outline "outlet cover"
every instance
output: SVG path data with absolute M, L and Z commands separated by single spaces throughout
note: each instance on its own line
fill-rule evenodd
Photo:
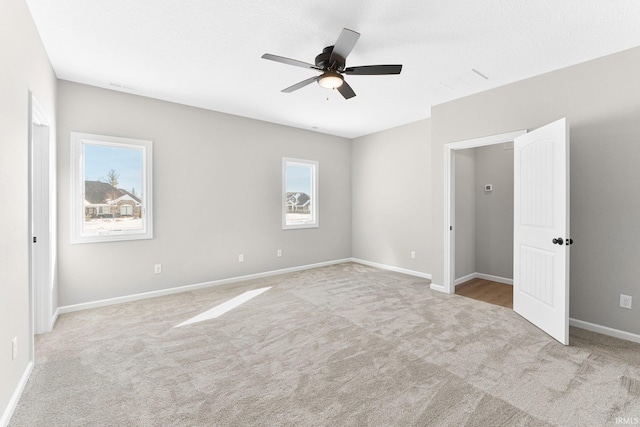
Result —
M 244 256 L 243 254 L 239 254 L 238 258 L 238 262 L 242 263 L 243 261 L 244 263 Z
M 632 296 L 631 296 L 620 294 L 620 307 L 628 309 L 631 309 L 632 307 Z
M 416 253 L 415 251 L 411 251 L 410 255 L 412 259 L 415 259 L 416 257 Z
M 14 337 L 12 341 L 12 360 L 14 360 L 17 358 L 18 350 L 17 341 L 17 337 Z
M 283 250 L 279 249 L 277 251 L 277 257 L 281 257 L 282 255 L 282 251 Z
M 154 265 L 154 273 L 157 274 L 161 274 L 162 272 L 162 266 L 161 264 L 158 264 Z

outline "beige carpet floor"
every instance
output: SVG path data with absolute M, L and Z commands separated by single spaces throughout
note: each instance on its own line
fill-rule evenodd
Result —
M 426 280 L 350 263 L 235 284 L 62 315 L 52 332 L 36 338 L 36 365 L 9 426 L 463 426 L 614 426 L 617 422 L 640 417 L 640 345 L 576 329 L 571 330 L 571 346 L 562 346 L 507 308 L 430 290 Z M 218 318 L 178 328 L 174 326 L 248 290 L 267 286 L 273 288 Z

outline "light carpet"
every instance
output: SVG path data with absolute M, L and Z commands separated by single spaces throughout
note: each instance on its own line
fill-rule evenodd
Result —
M 461 297 L 431 291 L 426 280 L 352 263 L 347 263 L 273 277 L 61 315 L 52 333 L 36 336 L 36 365 L 9 426 L 456 426 L 611 426 L 640 416 L 640 345 L 577 329 L 571 329 L 571 347 L 561 345 L 508 309 Z M 273 288 L 217 318 L 181 327 L 173 327 L 246 291 L 268 286 Z

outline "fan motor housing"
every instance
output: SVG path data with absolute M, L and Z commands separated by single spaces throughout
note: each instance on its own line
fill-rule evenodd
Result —
M 331 68 L 330 58 L 333 51 L 334 46 L 328 46 L 323 49 L 323 52 L 316 56 L 315 61 L 316 66 L 320 67 L 324 70 L 327 70 Z M 336 61 L 336 66 L 335 70 L 343 71 L 345 65 L 344 60 L 340 61 Z

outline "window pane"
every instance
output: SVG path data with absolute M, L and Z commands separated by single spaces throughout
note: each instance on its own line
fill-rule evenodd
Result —
M 143 230 L 142 213 L 143 154 L 141 148 L 108 146 L 84 143 L 84 170 L 85 174 L 84 187 L 85 192 L 84 209 L 83 235 L 97 235 L 112 231 L 135 230 Z
M 289 159 L 283 159 L 284 167 L 283 172 L 284 176 L 283 185 L 284 196 L 283 205 L 284 218 L 283 225 L 286 228 L 294 228 L 317 227 L 317 162 L 312 161 Z

